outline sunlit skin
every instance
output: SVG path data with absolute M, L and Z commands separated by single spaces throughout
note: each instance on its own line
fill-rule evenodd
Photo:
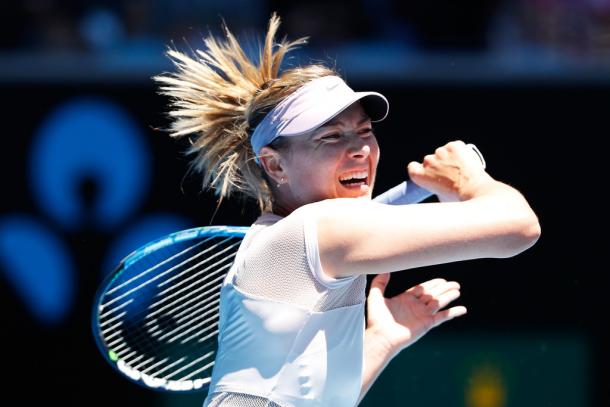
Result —
M 358 101 L 346 109 L 328 123 L 313 132 L 289 138 L 288 147 L 279 151 L 266 146 L 261 150 L 262 164 L 274 183 L 274 212 L 279 215 L 286 216 L 299 207 L 310 203 L 333 198 L 346 198 L 371 197 L 380 152 L 379 147 L 371 126 L 371 121 Z M 344 179 L 354 177 L 349 182 Z

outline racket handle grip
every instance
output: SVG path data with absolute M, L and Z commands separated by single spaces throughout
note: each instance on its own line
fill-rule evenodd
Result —
M 373 200 L 379 203 L 393 205 L 399 205 L 419 203 L 432 195 L 432 193 L 409 180 L 401 183 L 374 198 Z

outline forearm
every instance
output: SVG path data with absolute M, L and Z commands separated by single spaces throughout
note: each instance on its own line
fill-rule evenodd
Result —
M 539 236 L 540 230 L 537 218 L 523 197 L 514 189 L 499 183 L 490 187 L 488 191 L 462 202 L 432 203 L 416 205 L 393 206 L 358 200 L 335 202 L 331 200 L 320 203 L 316 208 L 318 212 L 318 244 L 323 270 L 333 277 L 342 277 L 357 274 L 367 274 L 382 273 L 479 258 L 502 258 L 514 256 L 531 246 Z
M 504 219 L 506 234 L 502 239 L 506 250 L 496 257 L 509 257 L 522 252 L 532 246 L 538 239 L 541 233 L 539 220 L 527 201 L 519 191 L 502 182 L 494 181 L 488 190 L 486 194 L 481 195 L 477 198 L 484 200 L 492 200 L 496 204 L 490 204 L 489 207 L 495 207 L 497 212 L 504 214 Z
M 374 382 L 392 359 L 395 354 L 390 348 L 386 340 L 377 333 L 371 329 L 366 329 L 364 337 L 364 357 L 363 376 L 361 390 L 358 402 L 359 404 Z

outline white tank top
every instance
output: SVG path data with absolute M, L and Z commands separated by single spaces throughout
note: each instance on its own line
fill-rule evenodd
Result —
M 317 241 L 316 221 L 309 215 L 310 211 L 306 205 L 285 218 L 265 213 L 253 225 L 242 243 L 233 266 L 226 277 L 221 292 L 219 345 L 208 396 L 203 406 L 237 406 L 242 407 L 287 406 L 304 407 L 315 406 L 352 407 L 357 403 L 362 381 L 363 359 L 364 311 L 366 278 L 363 274 L 337 280 L 324 274 L 320 263 Z

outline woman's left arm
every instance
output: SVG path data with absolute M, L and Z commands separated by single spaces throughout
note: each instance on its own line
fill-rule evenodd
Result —
M 466 313 L 466 307 L 458 306 L 443 310 L 443 308 L 460 296 L 460 285 L 456 282 L 448 282 L 443 279 L 434 279 L 415 286 L 398 295 L 391 298 L 384 298 L 384 292 L 390 278 L 390 273 L 378 275 L 373 279 L 367 301 L 367 326 L 364 339 L 364 368 L 362 384 L 358 403 L 361 401 L 379 375 L 395 355 L 416 341 L 431 329 L 449 320 Z

